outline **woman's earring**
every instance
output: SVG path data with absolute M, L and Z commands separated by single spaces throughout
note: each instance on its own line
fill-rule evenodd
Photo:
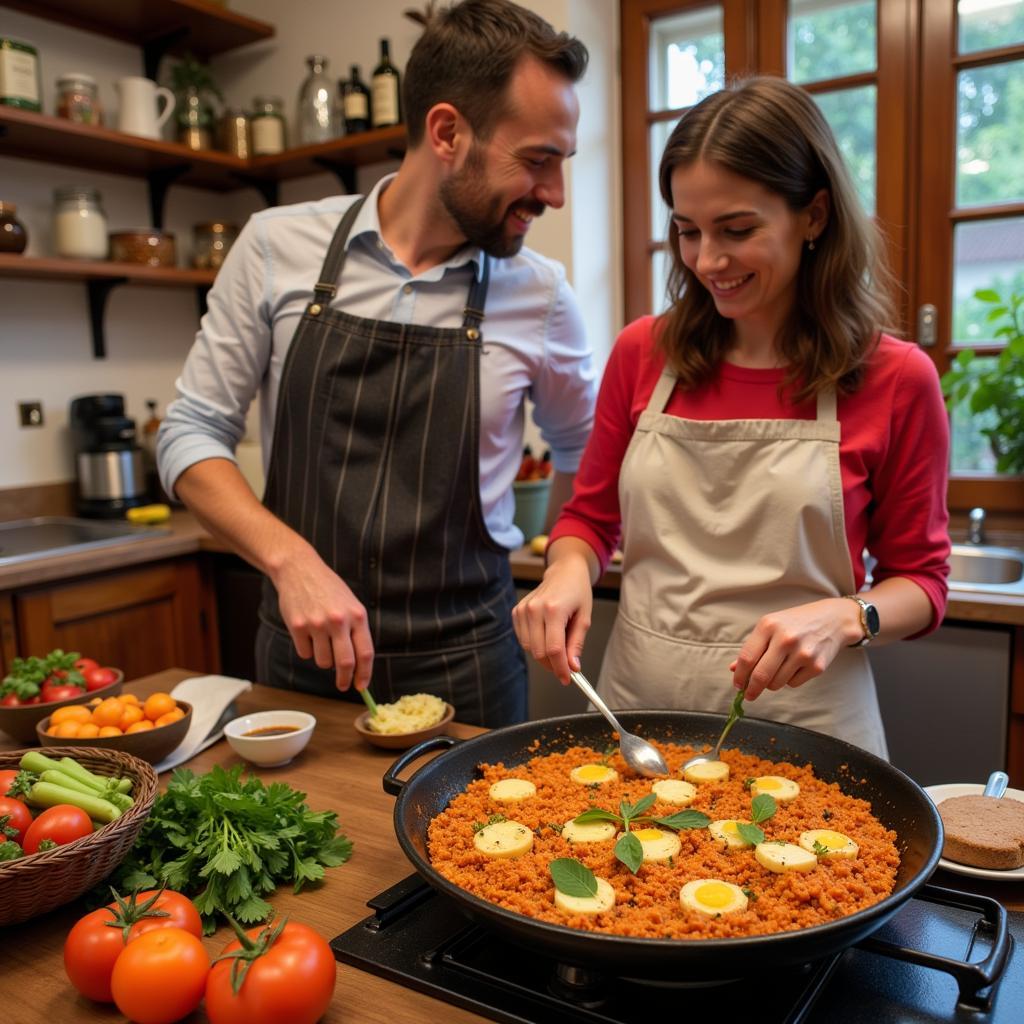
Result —
M 807 245 L 808 251 L 814 252 L 816 247 L 815 242 L 813 239 L 808 239 Z

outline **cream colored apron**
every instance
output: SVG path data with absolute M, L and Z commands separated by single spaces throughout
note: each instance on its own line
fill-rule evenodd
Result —
M 735 694 L 728 667 L 759 619 L 769 612 L 855 591 L 845 530 L 835 392 L 818 395 L 816 420 L 758 420 L 692 421 L 663 413 L 677 379 L 666 370 L 641 416 L 621 466 L 619 489 L 623 526 L 623 574 L 618 613 L 603 661 L 598 690 L 612 708 L 647 707 L 726 712 Z M 863 648 L 843 648 L 826 672 L 798 688 L 764 692 L 747 708 L 750 715 L 794 724 L 835 736 L 886 758 L 885 738 L 870 664 Z

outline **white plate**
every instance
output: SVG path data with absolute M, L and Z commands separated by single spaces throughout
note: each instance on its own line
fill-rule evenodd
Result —
M 1024 880 L 1024 868 L 998 870 L 975 867 L 940 858 L 939 866 L 952 872 L 965 875 L 1003 881 Z M 936 805 L 947 799 L 960 796 L 983 794 L 984 784 L 945 784 L 925 787 L 925 791 Z M 1004 796 L 1024 802 L 1024 791 L 1007 787 Z

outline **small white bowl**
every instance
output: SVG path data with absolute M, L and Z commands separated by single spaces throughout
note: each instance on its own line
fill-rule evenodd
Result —
M 275 710 L 252 713 L 232 720 L 224 727 L 224 735 L 234 751 L 249 762 L 264 767 L 275 767 L 287 764 L 307 746 L 316 724 L 315 716 L 304 712 L 292 710 Z M 248 736 L 244 734 L 253 730 L 274 726 L 297 726 L 297 730 L 277 735 L 259 736 Z

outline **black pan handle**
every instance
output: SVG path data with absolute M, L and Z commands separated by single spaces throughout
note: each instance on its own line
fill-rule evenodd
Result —
M 408 780 L 403 781 L 397 778 L 400 772 L 411 763 L 426 753 L 438 749 L 449 749 L 460 741 L 450 736 L 440 735 L 425 740 L 411 748 L 398 757 L 386 772 L 382 781 L 384 792 L 397 797 Z

